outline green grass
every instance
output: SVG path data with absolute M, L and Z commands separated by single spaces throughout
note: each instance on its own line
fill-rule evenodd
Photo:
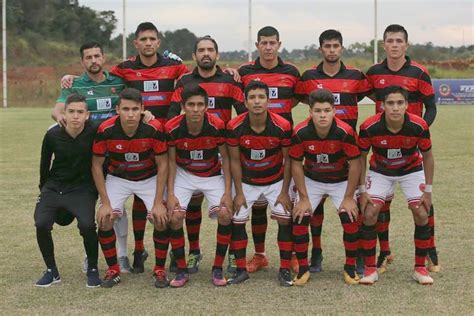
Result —
M 326 204 L 326 214 L 323 231 L 324 269 L 322 273 L 313 275 L 311 281 L 303 288 L 281 288 L 276 281 L 278 262 L 276 239 L 276 224 L 271 220 L 267 240 L 267 252 L 270 258 L 269 270 L 251 275 L 250 281 L 242 285 L 217 289 L 210 283 L 210 272 L 215 244 L 215 223 L 204 217 L 201 238 L 204 259 L 199 273 L 191 276 L 191 282 L 183 289 L 157 289 L 152 286 L 151 271 L 153 258 L 146 262 L 146 272 L 140 275 L 124 275 L 122 284 L 112 289 L 85 289 L 85 275 L 79 270 L 83 257 L 82 243 L 75 223 L 68 227 L 55 227 L 53 234 L 55 241 L 57 262 L 61 273 L 62 284 L 45 289 L 34 288 L 34 284 L 45 268 L 36 243 L 33 214 L 38 188 L 38 165 L 41 140 L 47 127 L 52 124 L 49 109 L 31 108 L 10 108 L 0 110 L 0 130 L 2 141 L 0 158 L 1 226 L 0 242 L 2 249 L 0 279 L 0 314 L 44 314 L 49 313 L 90 314 L 225 314 L 350 314 L 471 314 L 474 308 L 473 248 L 472 194 L 474 162 L 473 137 L 474 107 L 447 106 L 439 108 L 437 120 L 432 129 L 436 167 L 434 189 L 434 200 L 437 221 L 436 232 L 442 272 L 434 276 L 434 286 L 420 286 L 411 281 L 414 249 L 413 244 L 413 223 L 402 194 L 397 192 L 392 211 L 391 237 L 395 260 L 387 274 L 383 275 L 374 287 L 344 285 L 341 272 L 344 259 L 340 224 L 331 203 Z M 147 225 L 146 248 L 153 254 L 151 225 Z M 363 119 L 373 112 L 373 106 L 361 106 Z M 296 114 L 296 121 L 300 121 L 306 114 L 306 107 L 300 107 Z M 102 274 L 105 270 L 105 264 L 101 252 L 99 264 Z M 253 251 L 253 245 L 250 240 L 248 251 L 249 257 Z

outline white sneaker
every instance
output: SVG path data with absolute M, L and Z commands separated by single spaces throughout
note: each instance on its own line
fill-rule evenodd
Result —
M 415 270 L 412 276 L 414 280 L 423 285 L 429 285 L 433 284 L 434 280 L 430 277 L 426 267 L 415 267 Z
M 373 285 L 377 280 L 378 282 L 378 273 L 376 268 L 370 268 L 366 267 L 364 273 L 364 277 L 359 280 L 359 284 L 369 285 Z

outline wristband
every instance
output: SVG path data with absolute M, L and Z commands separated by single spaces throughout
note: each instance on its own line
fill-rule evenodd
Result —
M 432 185 L 427 185 L 425 184 L 424 188 L 424 192 L 427 193 L 432 193 Z
M 366 186 L 364 185 L 360 185 L 358 186 L 359 194 L 363 193 L 366 193 L 367 191 Z

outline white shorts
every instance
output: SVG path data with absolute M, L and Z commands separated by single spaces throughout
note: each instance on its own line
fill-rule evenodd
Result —
M 156 193 L 156 175 L 148 179 L 140 181 L 131 181 L 108 174 L 106 178 L 105 185 L 114 215 L 121 217 L 123 215 L 125 204 L 128 198 L 132 195 L 136 195 L 143 200 L 149 214 L 150 214 L 154 201 Z
M 305 176 L 305 182 L 306 188 L 311 205 L 312 213 L 320 203 L 322 199 L 329 195 L 333 203 L 334 207 L 338 210 L 344 198 L 345 193 L 347 188 L 348 181 L 343 181 L 335 183 L 326 183 L 315 181 Z M 354 199 L 356 202 L 356 194 L 354 194 Z M 297 199 L 299 201 L 299 195 Z
M 413 172 L 403 176 L 388 176 L 369 170 L 366 180 L 367 191 L 374 203 L 384 204 L 386 201 L 391 199 L 397 183 L 400 183 L 400 186 L 404 194 L 409 206 L 418 203 L 423 193 L 420 186 L 424 185 L 425 181 L 424 171 Z
M 223 175 L 221 175 L 210 177 L 200 177 L 192 174 L 180 167 L 177 167 L 174 190 L 174 193 L 180 204 L 181 211 L 186 211 L 188 203 L 196 192 L 202 192 L 207 201 L 208 207 L 208 213 L 209 217 L 214 218 L 217 216 L 216 212 L 219 208 L 221 199 L 225 191 L 225 180 Z
M 270 207 L 272 211 L 271 214 L 272 218 L 280 218 L 287 219 L 291 218 L 291 214 L 285 211 L 282 205 L 280 204 L 275 205 L 277 199 L 280 193 L 282 188 L 283 180 L 278 182 L 270 185 L 264 186 L 251 185 L 242 183 L 243 192 L 246 199 L 247 205 L 248 207 L 246 208 L 242 206 L 238 214 L 234 214 L 232 221 L 236 223 L 244 223 L 248 221 L 249 217 L 250 211 L 254 203 L 263 199 L 267 200 Z

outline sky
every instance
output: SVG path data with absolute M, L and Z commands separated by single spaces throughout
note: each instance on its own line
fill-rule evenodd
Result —
M 374 0 L 311 0 L 294 0 L 290 1 L 270 0 L 252 0 L 252 18 L 251 43 L 255 42 L 258 29 L 270 24 L 279 30 L 283 47 L 289 50 L 317 44 L 319 34 L 326 29 L 334 28 L 342 33 L 346 47 L 355 42 L 369 43 L 374 37 Z M 160 31 L 174 30 L 186 28 L 198 36 L 210 35 L 215 38 L 221 51 L 247 50 L 249 34 L 249 0 L 130 0 L 126 0 L 126 33 L 132 33 L 140 22 L 148 21 L 154 23 Z M 408 30 L 410 42 L 422 44 L 429 42 L 441 46 L 474 45 L 474 0 L 391 0 L 377 0 L 378 18 L 377 36 L 380 40 L 385 27 L 390 24 L 401 24 Z M 98 10 L 113 10 L 118 20 L 117 28 L 113 35 L 121 34 L 123 29 L 123 0 L 79 0 L 79 4 Z

